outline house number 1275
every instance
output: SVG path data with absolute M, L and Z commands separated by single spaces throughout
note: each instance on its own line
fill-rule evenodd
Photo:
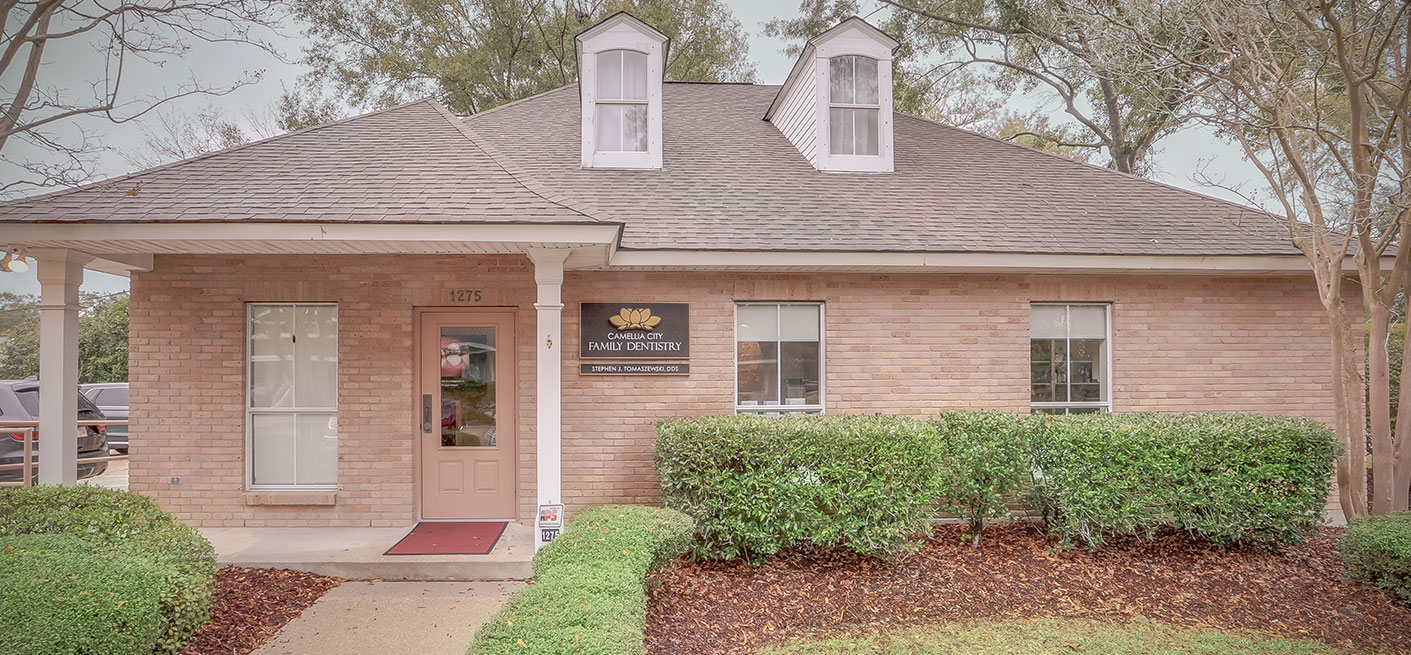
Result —
M 450 289 L 450 301 L 456 303 L 467 303 L 480 302 L 482 297 L 482 293 L 481 289 Z

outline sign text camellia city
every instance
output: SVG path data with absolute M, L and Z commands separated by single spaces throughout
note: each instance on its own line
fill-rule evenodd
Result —
M 580 359 L 685 359 L 689 357 L 689 305 L 685 303 L 581 303 Z

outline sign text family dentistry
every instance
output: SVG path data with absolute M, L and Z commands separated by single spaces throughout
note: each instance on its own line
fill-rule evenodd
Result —
M 689 355 L 689 305 L 685 303 L 582 303 L 580 327 L 580 359 L 687 359 Z

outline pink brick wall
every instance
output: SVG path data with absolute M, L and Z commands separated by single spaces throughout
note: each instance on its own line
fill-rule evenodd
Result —
M 1034 301 L 1113 302 L 1115 410 L 1248 410 L 1292 414 L 1330 421 L 1325 331 L 1320 307 L 1308 279 L 1142 276 L 763 274 L 632 272 L 569 272 L 564 286 L 563 489 L 570 508 L 610 502 L 651 503 L 659 500 L 652 458 L 655 421 L 665 417 L 730 413 L 733 409 L 733 317 L 735 300 L 805 300 L 826 302 L 826 399 L 828 412 L 893 412 L 925 417 L 945 408 L 981 407 L 1027 412 L 1029 302 Z M 132 310 L 133 434 L 132 489 L 156 496 L 165 507 L 200 525 L 406 525 L 413 521 L 412 307 L 447 305 L 448 289 L 474 286 L 486 291 L 479 305 L 519 308 L 520 519 L 532 518 L 535 497 L 533 277 L 529 261 L 517 256 L 404 256 L 373 261 L 349 257 L 159 257 L 154 270 L 134 276 Z M 340 311 L 340 490 L 333 506 L 246 505 L 244 487 L 244 302 L 339 302 Z M 690 376 L 579 376 L 578 371 L 578 302 L 691 302 Z M 167 485 L 168 475 L 182 475 L 181 485 Z

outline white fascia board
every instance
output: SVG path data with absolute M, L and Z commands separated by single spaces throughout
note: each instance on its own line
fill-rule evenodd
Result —
M 1312 273 L 1307 259 L 1301 255 L 1199 256 L 966 253 L 830 252 L 763 252 L 619 250 L 611 255 L 610 268 L 636 267 L 668 269 L 725 270 L 737 269 L 760 270 L 805 270 L 980 272 L 1049 272 L 1094 273 L 1121 272 L 1259 274 L 1289 274 Z M 1355 263 L 1349 257 L 1344 270 L 1355 272 Z
M 88 223 L 0 223 L 4 244 L 22 245 L 31 241 L 62 241 L 74 243 L 77 249 L 84 240 L 93 242 L 138 240 L 159 241 L 443 241 L 560 244 L 614 244 L 620 229 L 617 224 L 430 224 L 292 223 L 225 222 L 221 223 L 115 223 L 92 222 Z

